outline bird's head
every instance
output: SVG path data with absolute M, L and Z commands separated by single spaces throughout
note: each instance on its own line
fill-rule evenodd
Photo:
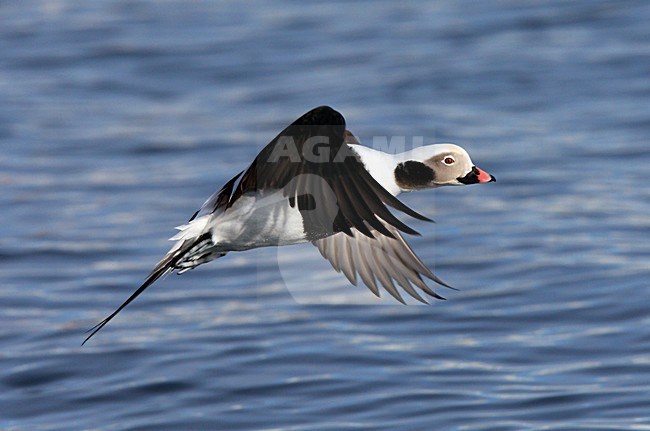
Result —
M 394 173 L 396 182 L 403 191 L 409 191 L 449 185 L 461 186 L 470 184 L 494 182 L 496 178 L 474 165 L 469 155 L 463 148 L 453 144 L 435 144 L 417 148 L 404 154 L 404 160 L 396 165 Z

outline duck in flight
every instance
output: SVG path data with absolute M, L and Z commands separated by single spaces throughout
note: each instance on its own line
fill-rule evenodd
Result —
M 423 281 L 423 276 L 443 286 L 450 287 L 431 272 L 403 239 L 402 233 L 419 234 L 389 212 L 388 206 L 419 220 L 432 221 L 395 198 L 399 193 L 451 185 L 456 186 L 496 181 L 494 177 L 475 166 L 464 148 L 451 144 L 434 144 L 393 155 L 362 146 L 346 127 L 343 115 L 328 106 L 321 106 L 307 112 L 282 131 L 261 151 L 248 168 L 235 176 L 209 198 L 172 239 L 176 242 L 136 291 L 110 315 L 90 330 L 86 342 L 147 288 L 165 274 L 175 271 L 180 274 L 232 252 L 267 246 L 276 246 L 312 242 L 338 272 L 343 272 L 352 284 L 357 284 L 357 275 L 375 295 L 380 296 L 379 285 L 400 302 L 404 301 L 396 285 L 418 301 L 425 302 L 417 289 L 434 298 L 443 299 Z

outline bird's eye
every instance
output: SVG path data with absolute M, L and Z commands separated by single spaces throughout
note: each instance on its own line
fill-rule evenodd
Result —
M 456 161 L 450 156 L 448 156 L 444 158 L 443 162 L 447 165 L 451 165 Z

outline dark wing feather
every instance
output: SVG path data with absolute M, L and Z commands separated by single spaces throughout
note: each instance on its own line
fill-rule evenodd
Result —
M 263 149 L 243 175 L 227 206 L 232 206 L 239 197 L 246 193 L 281 189 L 291 202 L 297 202 L 303 216 L 308 239 L 319 239 L 341 231 L 351 236 L 353 228 L 367 236 L 372 237 L 371 228 L 379 233 L 391 237 L 390 233 L 376 217 L 380 217 L 393 227 L 410 234 L 418 234 L 391 214 L 387 205 L 421 220 L 432 221 L 409 208 L 382 187 L 366 170 L 356 154 L 345 142 L 353 142 L 354 138 L 345 128 L 345 120 L 341 114 L 327 106 L 321 106 L 308 112 L 286 128 Z M 313 199 L 299 199 L 305 195 L 311 195 Z M 324 214 L 328 214 L 329 220 L 324 220 Z M 309 201 L 317 206 L 307 205 Z
M 189 220 L 189 222 L 200 216 L 213 213 L 221 208 L 225 208 L 229 201 L 236 181 L 242 174 L 244 171 L 240 172 L 226 183 L 223 187 L 208 198 L 200 208 L 200 209 L 195 212 Z

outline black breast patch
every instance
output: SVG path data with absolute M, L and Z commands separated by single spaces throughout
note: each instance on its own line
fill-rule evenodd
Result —
M 395 170 L 395 176 L 396 182 L 401 188 L 408 189 L 414 189 L 426 187 L 434 180 L 435 176 L 433 169 L 421 162 L 411 160 L 398 164 Z

